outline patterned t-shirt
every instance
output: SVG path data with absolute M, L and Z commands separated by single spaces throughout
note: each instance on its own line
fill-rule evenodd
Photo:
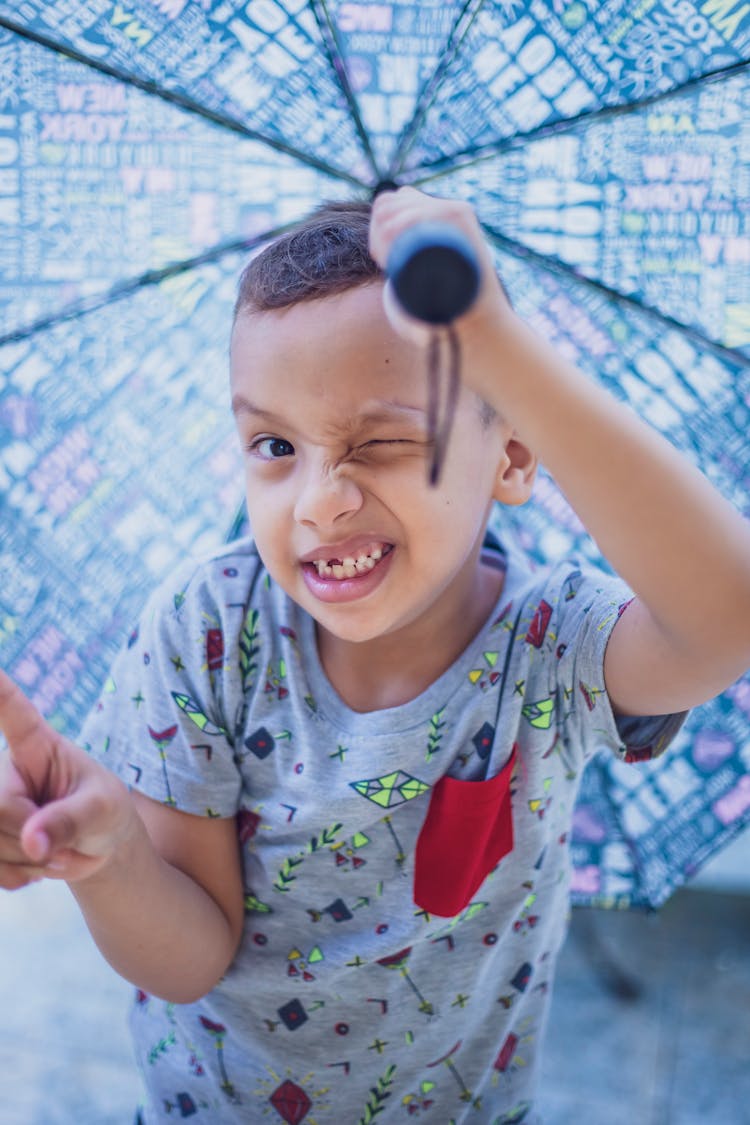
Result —
M 269 578 L 250 539 L 234 542 L 204 564 L 188 566 L 157 592 L 115 664 L 82 740 L 131 786 L 186 813 L 237 818 L 245 881 L 245 930 L 239 954 L 219 985 L 199 1002 L 177 1006 L 137 991 L 131 1025 L 149 1099 L 143 1115 L 148 1124 L 188 1117 L 209 1123 L 250 1122 L 356 1125 L 369 1122 L 530 1123 L 537 1066 L 557 953 L 564 937 L 568 911 L 569 829 L 584 761 L 603 746 L 628 759 L 661 752 L 679 724 L 679 718 L 629 721 L 629 739 L 615 721 L 603 686 L 603 656 L 608 636 L 630 594 L 620 582 L 569 562 L 539 574 L 490 543 L 485 558 L 507 572 L 501 597 L 484 627 L 452 667 L 421 695 L 401 706 L 366 714 L 354 712 L 337 695 L 318 662 L 314 622 Z

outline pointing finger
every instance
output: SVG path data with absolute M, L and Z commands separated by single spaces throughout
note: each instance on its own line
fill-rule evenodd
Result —
M 9 676 L 0 669 L 0 728 L 6 739 L 14 764 L 26 772 L 41 769 L 45 770 L 51 739 L 51 729 L 31 702 Z M 46 749 L 47 753 L 42 753 L 42 747 Z

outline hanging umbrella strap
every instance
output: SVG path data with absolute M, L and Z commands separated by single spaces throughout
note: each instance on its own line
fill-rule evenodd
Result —
M 471 243 L 454 227 L 446 223 L 424 222 L 413 225 L 395 240 L 389 254 L 386 271 L 398 303 L 411 316 L 433 326 L 427 354 L 428 408 L 428 434 L 434 449 L 429 472 L 429 482 L 434 487 L 439 481 L 460 386 L 461 348 L 453 322 L 470 308 L 479 292 L 480 272 L 477 258 Z
M 460 341 L 454 327 L 449 325 L 444 329 L 434 329 L 431 335 L 427 353 L 428 415 L 428 435 L 433 451 L 428 477 L 430 486 L 438 485 L 444 461 L 460 387 L 461 361 Z M 445 404 L 441 406 L 443 388 L 446 383 Z M 447 344 L 447 380 L 446 375 L 446 348 Z

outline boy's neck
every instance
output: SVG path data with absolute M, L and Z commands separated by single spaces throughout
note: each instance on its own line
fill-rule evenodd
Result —
M 480 562 L 473 587 L 467 591 L 460 612 L 453 610 L 450 621 L 444 620 L 437 606 L 431 616 L 407 628 L 360 643 L 345 641 L 317 626 L 318 653 L 326 675 L 339 696 L 352 710 L 362 713 L 400 706 L 416 698 L 450 668 L 484 625 L 500 595 L 504 584 L 504 571 Z

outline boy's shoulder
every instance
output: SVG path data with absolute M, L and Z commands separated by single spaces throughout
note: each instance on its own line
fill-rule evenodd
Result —
M 633 597 L 633 593 L 622 579 L 578 555 L 562 557 L 549 564 L 539 565 L 525 552 L 503 545 L 506 567 L 505 580 L 489 639 L 497 637 L 502 630 L 510 641 L 509 659 L 521 660 L 536 677 L 548 675 L 561 680 L 587 676 L 603 687 L 603 666 L 604 654 L 613 629 Z
M 500 540 L 493 536 L 485 542 L 486 556 L 506 574 L 500 602 L 521 612 L 524 607 L 535 607 L 544 602 L 557 617 L 569 611 L 584 612 L 595 602 L 621 607 L 633 594 L 619 577 L 577 554 L 562 555 L 555 560 L 540 562 L 512 538 Z
M 155 636 L 173 636 L 205 632 L 209 626 L 225 635 L 241 631 L 250 615 L 262 610 L 265 620 L 278 619 L 282 622 L 287 615 L 288 597 L 270 578 L 251 536 L 244 536 L 201 555 L 194 555 L 177 565 L 152 591 L 140 616 L 140 626 L 149 628 Z
M 232 541 L 199 555 L 193 554 L 183 560 L 161 580 L 149 599 L 153 607 L 160 611 L 167 610 L 180 616 L 187 605 L 205 601 L 224 604 L 229 590 L 235 596 L 241 595 L 244 602 L 264 583 L 268 585 L 267 575 L 253 539 L 249 535 Z

